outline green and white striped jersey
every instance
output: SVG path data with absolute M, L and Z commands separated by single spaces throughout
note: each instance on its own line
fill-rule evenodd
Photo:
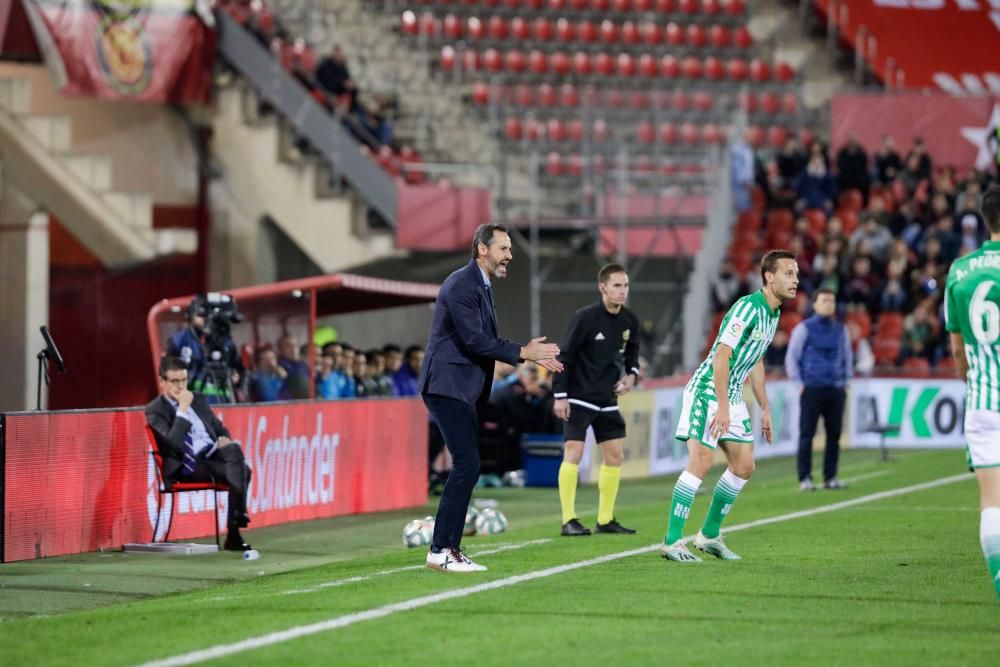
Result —
M 1000 241 L 986 241 L 980 249 L 955 260 L 949 272 L 946 284 L 945 309 L 946 328 L 950 332 L 962 334 L 968 367 L 966 398 L 966 409 L 1000 411 L 1000 310 Z
M 761 289 L 754 293 L 741 298 L 732 306 L 723 319 L 717 336 L 707 357 L 700 365 L 686 386 L 687 391 L 716 401 L 712 361 L 719 344 L 725 344 L 733 349 L 730 366 L 728 397 L 730 405 L 742 404 L 744 386 L 753 368 L 764 355 L 777 330 L 780 316 L 780 310 L 770 308 Z

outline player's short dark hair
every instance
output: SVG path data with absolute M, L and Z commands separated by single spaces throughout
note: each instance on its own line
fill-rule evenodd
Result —
M 627 271 L 625 267 L 616 263 L 609 263 L 601 267 L 597 275 L 598 282 L 602 284 L 606 283 L 614 273 L 625 273 L 627 276 Z
M 161 358 L 159 366 L 159 377 L 163 379 L 167 379 L 167 374 L 172 371 L 188 370 L 188 366 L 181 358 L 174 356 L 165 356 Z
M 995 234 L 1000 232 L 1000 185 L 992 184 L 987 190 L 981 198 L 980 209 L 985 222 L 991 233 Z
M 812 297 L 812 301 L 815 305 L 820 295 L 827 294 L 833 296 L 835 300 L 837 295 L 834 290 L 828 287 L 820 287 L 813 292 Z
M 507 226 L 502 224 L 494 223 L 487 223 L 479 226 L 474 233 L 471 246 L 471 259 L 478 259 L 478 248 L 479 244 L 483 244 L 488 247 L 493 242 L 494 236 L 494 232 L 498 231 L 507 234 L 509 233 Z
M 762 280 L 766 285 L 766 279 L 765 275 L 767 272 L 776 273 L 777 269 L 778 261 L 782 259 L 788 259 L 795 260 L 797 255 L 787 250 L 777 249 L 779 250 L 772 250 L 765 254 L 761 261 L 761 276 Z

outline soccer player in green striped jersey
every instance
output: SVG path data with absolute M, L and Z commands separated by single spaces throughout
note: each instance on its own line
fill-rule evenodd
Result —
M 959 375 L 967 384 L 966 394 L 965 429 L 969 455 L 980 489 L 980 542 L 998 598 L 1000 598 L 1000 186 L 992 185 L 982 197 L 981 212 L 992 236 L 981 248 L 958 259 L 952 264 L 947 280 L 945 294 L 945 320 Z
M 667 530 L 660 553 L 665 559 L 680 562 L 699 562 L 700 558 L 686 548 L 683 538 L 683 530 L 696 492 L 712 465 L 716 447 L 722 447 L 728 466 L 716 486 L 708 515 L 693 542 L 698 549 L 724 560 L 739 560 L 739 556 L 726 546 L 721 536 L 721 524 L 754 470 L 752 424 L 743 396 L 744 386 L 748 379 L 761 413 L 761 432 L 769 443 L 772 437 L 770 409 L 764 386 L 765 376 L 763 357 L 778 327 L 780 304 L 795 298 L 798 284 L 798 267 L 794 254 L 784 250 L 772 250 L 761 260 L 761 273 L 764 285 L 758 292 L 740 298 L 727 313 L 708 356 L 697 369 L 685 388 L 676 437 L 687 442 L 690 461 L 674 486 Z

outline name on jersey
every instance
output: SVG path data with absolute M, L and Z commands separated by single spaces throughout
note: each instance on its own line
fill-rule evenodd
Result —
M 1000 268 L 1000 254 L 987 253 L 980 256 L 972 258 L 969 263 L 971 271 L 989 268 Z M 958 269 L 959 279 L 964 278 L 964 272 Z

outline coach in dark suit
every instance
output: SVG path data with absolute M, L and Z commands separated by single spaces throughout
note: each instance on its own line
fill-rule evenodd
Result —
M 228 550 L 245 550 L 251 547 L 243 540 L 239 529 L 248 525 L 249 521 L 246 505 L 246 496 L 252 474 L 238 442 L 232 441 L 228 430 L 212 412 L 204 396 L 187 390 L 188 372 L 186 364 L 180 358 L 168 356 L 161 360 L 159 371 L 161 394 L 145 407 L 145 416 L 155 435 L 163 460 L 163 475 L 166 480 L 193 482 L 223 481 L 229 486 L 228 531 L 224 547 Z
M 470 561 L 460 549 L 466 514 L 479 471 L 477 406 L 489 400 L 495 359 L 514 365 L 521 359 L 533 360 L 552 371 L 563 370 L 558 360 L 559 347 L 538 338 L 523 346 L 499 337 L 491 281 L 506 277 L 507 267 L 512 258 L 510 238 L 504 225 L 480 225 L 473 237 L 470 264 L 450 274 L 440 288 L 432 321 L 423 365 L 418 382 L 423 400 L 437 425 L 453 458 L 453 466 L 439 504 L 431 548 L 427 558 L 428 567 L 449 572 L 483 571 L 487 568 Z

